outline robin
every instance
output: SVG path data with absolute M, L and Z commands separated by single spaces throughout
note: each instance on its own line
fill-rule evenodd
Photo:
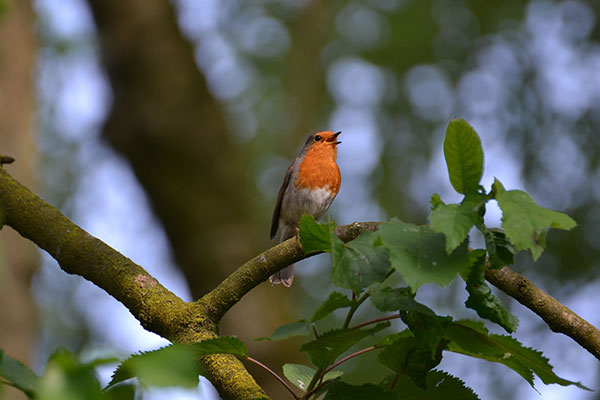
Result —
M 276 206 L 272 216 L 270 238 L 273 239 L 279 229 L 279 241 L 282 242 L 296 235 L 302 214 L 312 215 L 317 220 L 323 216 L 330 206 L 337 194 L 341 184 L 341 178 L 339 169 L 336 163 L 337 153 L 337 145 L 342 143 L 336 139 L 342 132 L 321 131 L 310 135 L 298 156 L 290 165 L 278 194 Z M 269 281 L 273 284 L 282 284 L 287 287 L 292 286 L 294 265 L 292 264 L 271 276 Z

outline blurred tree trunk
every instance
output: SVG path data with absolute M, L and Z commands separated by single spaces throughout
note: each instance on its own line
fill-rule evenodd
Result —
M 36 44 L 34 38 L 34 14 L 29 1 L 14 1 L 7 4 L 5 10 L 0 15 L 0 64 L 0 153 L 14 157 L 17 162 L 7 167 L 14 177 L 30 188 L 35 188 L 32 172 L 36 154 L 32 139 L 32 113 L 34 105 L 34 87 L 32 78 L 35 59 Z M 26 241 L 11 229 L 5 228 L 0 233 L 0 313 L 1 317 L 0 332 L 0 348 L 26 364 L 30 364 L 30 348 L 33 340 L 35 311 L 30 289 L 32 275 L 36 268 L 38 259 L 36 247 L 30 242 Z M 9 387 L 2 387 L 0 398 L 4 400 L 13 399 L 27 399 L 23 393 Z
M 220 106 L 208 90 L 206 82 L 195 62 L 193 46 L 181 36 L 171 4 L 165 0 L 138 0 L 126 2 L 111 0 L 88 0 L 97 26 L 104 64 L 113 89 L 113 103 L 103 134 L 106 141 L 129 161 L 169 239 L 177 266 L 184 272 L 194 300 L 199 298 L 245 261 L 268 246 L 268 220 L 261 220 L 261 214 L 250 207 L 256 194 L 248 169 L 249 159 L 232 141 L 227 123 Z M 221 326 L 221 333 L 237 335 L 248 344 L 254 355 L 271 365 L 279 366 L 286 351 L 281 345 L 271 345 L 265 354 L 252 339 L 263 335 L 287 318 L 282 297 L 291 293 L 264 285 L 250 294 L 226 316 Z M 258 383 L 274 398 L 282 397 L 283 390 L 271 376 L 257 376 Z

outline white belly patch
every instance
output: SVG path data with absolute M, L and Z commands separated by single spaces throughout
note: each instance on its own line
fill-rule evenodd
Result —
M 288 191 L 284 199 L 284 204 L 282 208 L 282 212 L 281 219 L 287 222 L 297 224 L 302 214 L 308 214 L 314 216 L 317 220 L 323 216 L 328 209 L 335 197 L 329 187 L 329 185 L 321 188 L 311 189 L 302 188 L 295 191 Z

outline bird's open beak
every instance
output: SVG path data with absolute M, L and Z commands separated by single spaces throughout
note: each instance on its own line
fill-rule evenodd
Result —
M 342 143 L 341 141 L 336 141 L 337 137 L 343 132 L 340 131 L 338 132 L 337 132 L 328 139 L 327 138 L 327 142 L 332 142 L 336 145 Z

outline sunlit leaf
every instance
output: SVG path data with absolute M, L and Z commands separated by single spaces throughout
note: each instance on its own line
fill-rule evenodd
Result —
M 483 172 L 483 151 L 480 138 L 472 127 L 464 120 L 453 119 L 449 124 L 447 128 L 443 147 L 449 175 L 450 181 L 455 190 L 462 194 L 477 192 Z
M 198 385 L 198 377 L 201 372 L 200 367 L 197 361 L 200 357 L 216 353 L 236 355 L 243 358 L 247 357 L 247 348 L 239 339 L 232 337 L 219 337 L 188 345 L 172 345 L 156 350 L 133 355 L 119 365 L 112 378 L 109 387 L 125 380 L 135 377 L 139 378 L 142 383 L 153 386 L 171 386 L 194 387 Z
M 576 226 L 576 222 L 566 214 L 539 206 L 535 202 L 530 195 L 523 191 L 517 190 L 506 191 L 501 183 L 497 179 L 494 184 L 495 197 L 503 213 L 502 220 L 502 226 L 507 236 L 515 247 L 516 250 L 530 250 L 534 260 L 537 260 L 541 255 L 545 247 L 545 236 L 547 228 L 555 228 L 569 230 Z

